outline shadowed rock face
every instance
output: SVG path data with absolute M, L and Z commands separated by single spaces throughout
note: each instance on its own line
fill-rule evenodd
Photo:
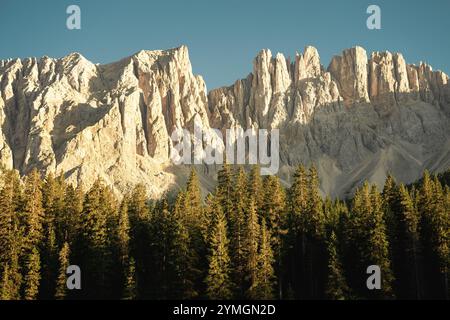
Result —
M 63 173 L 69 182 L 80 183 L 87 189 L 99 176 L 120 195 L 136 182 L 145 184 L 151 196 L 158 196 L 168 189 L 184 182 L 188 167 L 170 165 L 169 156 L 171 147 L 170 134 L 177 128 L 192 129 L 194 116 L 199 116 L 205 128 L 213 127 L 224 130 L 238 124 L 245 128 L 280 128 L 280 176 L 287 184 L 297 163 L 315 163 L 321 175 L 322 190 L 337 197 L 351 193 L 364 178 L 381 185 L 389 170 L 401 181 L 409 182 L 417 178 L 424 169 L 439 171 L 450 167 L 450 90 L 447 75 L 424 64 L 408 65 L 400 54 L 374 52 L 369 59 L 365 50 L 359 47 L 346 50 L 340 56 L 334 57 L 326 70 L 322 65 L 316 48 L 308 47 L 291 62 L 281 54 L 273 56 L 269 50 L 262 50 L 254 60 L 253 72 L 246 78 L 236 81 L 234 85 L 207 92 L 202 77 L 193 75 L 187 48 L 183 47 L 164 51 L 142 51 L 118 62 L 106 65 L 94 65 L 76 52 L 59 60 L 50 58 L 0 61 L 0 162 L 25 174 L 36 167 L 44 173 L 52 172 Z M 201 166 L 200 171 L 205 189 L 212 189 L 216 168 Z

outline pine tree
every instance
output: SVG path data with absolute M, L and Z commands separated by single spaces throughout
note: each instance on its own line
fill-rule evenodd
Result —
M 298 234 L 305 229 L 304 228 L 305 223 L 304 220 L 304 216 L 307 211 L 309 207 L 308 196 L 308 181 L 306 173 L 304 166 L 300 165 L 294 174 L 293 179 L 293 183 L 289 191 L 290 195 L 290 202 L 289 223 L 290 229 L 296 234 Z
M 4 301 L 6 300 L 10 300 L 11 298 L 11 290 L 12 292 L 11 285 L 10 275 L 9 262 L 4 265 L 1 275 L 2 274 L 0 285 L 0 300 Z
M 386 227 L 384 217 L 382 198 L 375 185 L 373 186 L 370 193 L 371 205 L 371 211 L 369 215 L 365 217 L 367 222 L 366 226 L 370 231 L 368 241 L 368 246 L 366 250 L 368 265 L 377 265 L 380 267 L 382 274 L 382 286 L 381 295 L 376 292 L 375 297 L 390 298 L 393 296 L 392 287 L 393 276 L 392 275 L 391 266 L 389 257 L 388 244 L 386 232 Z
M 59 253 L 59 270 L 57 279 L 56 284 L 56 288 L 55 299 L 60 300 L 64 300 L 67 296 L 67 276 L 66 274 L 68 266 L 70 265 L 69 261 L 70 251 L 69 245 L 66 241 L 62 247 Z
M 20 180 L 16 172 L 9 170 L 1 173 L 2 183 L 0 186 L 0 264 L 0 271 L 2 265 L 10 264 L 10 262 L 14 252 L 19 253 L 21 250 L 23 236 L 22 229 L 20 225 L 19 217 L 17 213 L 21 196 Z
M 437 179 L 433 182 L 428 172 L 425 171 L 419 192 L 418 207 L 421 219 L 420 222 L 420 236 L 423 246 L 425 283 L 427 292 L 426 297 L 428 298 L 443 299 L 448 298 L 448 261 L 449 257 L 448 216 L 448 212 L 445 208 L 445 202 L 441 184 Z
M 184 235 L 187 245 L 186 258 L 190 262 L 186 266 L 185 275 L 185 285 L 188 283 L 192 284 L 197 283 L 201 284 L 201 280 L 205 278 L 205 273 L 201 271 L 206 269 L 208 263 L 206 259 L 207 251 L 206 244 L 202 235 L 203 225 L 205 221 L 200 184 L 197 173 L 194 168 L 192 169 L 186 187 L 186 191 L 183 195 L 181 208 L 182 212 L 179 216 L 182 220 L 179 229 L 188 234 Z M 189 295 L 185 298 L 196 298 L 202 286 L 195 286 L 184 292 Z
M 335 300 L 345 300 L 348 298 L 349 290 L 346 280 L 340 256 L 338 252 L 337 238 L 335 232 L 333 231 L 328 242 L 328 278 L 326 290 L 326 295 L 328 299 Z
M 119 258 L 122 266 L 125 266 L 125 263 L 129 256 L 130 229 L 130 225 L 128 211 L 128 199 L 126 195 L 121 204 L 119 209 L 118 226 L 118 233 L 117 238 L 118 236 L 117 242 L 119 254 Z
M 293 294 L 293 298 L 299 298 L 303 297 L 302 291 L 306 288 L 304 276 L 305 272 L 304 265 L 306 250 L 306 244 L 305 222 L 304 218 L 309 207 L 308 184 L 307 174 L 303 165 L 299 165 L 294 174 L 292 186 L 289 190 L 287 222 L 286 223 L 288 231 L 284 238 L 283 253 L 283 263 L 286 267 L 286 277 L 284 286 L 287 290 L 286 293 Z
M 282 293 L 283 291 L 281 278 L 282 276 L 282 240 L 288 231 L 286 230 L 287 224 L 287 202 L 285 191 L 281 185 L 279 178 L 275 176 L 268 176 L 263 180 L 264 202 L 262 212 L 264 218 L 267 222 L 269 231 L 271 235 L 271 243 L 273 250 L 275 262 L 275 270 L 276 278 L 279 279 L 278 284 L 278 298 L 282 298 Z
M 151 225 L 151 240 L 150 240 L 152 256 L 152 262 L 151 269 L 153 274 L 152 281 L 152 287 L 154 291 L 151 293 L 153 297 L 172 299 L 179 299 L 189 297 L 195 294 L 193 284 L 188 277 L 184 277 L 192 263 L 190 253 L 188 249 L 189 241 L 187 230 L 183 226 L 178 218 L 171 211 L 165 198 L 156 205 L 152 218 Z
M 209 265 L 208 274 L 206 278 L 207 292 L 208 299 L 229 299 L 232 297 L 232 293 L 230 275 L 230 259 L 228 253 L 227 225 L 225 216 L 223 212 L 219 211 L 216 216 L 216 221 L 210 241 L 209 248 L 210 246 Z
M 248 185 L 246 173 L 242 167 L 240 167 L 235 176 L 235 187 L 233 197 L 234 208 L 231 213 L 229 223 L 230 255 L 232 268 L 231 269 L 231 277 L 234 284 L 234 287 L 237 291 L 235 295 L 241 299 L 244 295 L 244 284 L 246 272 L 246 258 L 244 238 L 246 219 L 246 211 L 248 199 L 246 191 L 247 185 Z
M 39 286 L 41 278 L 40 271 L 41 267 L 40 266 L 40 258 L 38 250 L 35 248 L 33 248 L 31 253 L 28 258 L 26 269 L 27 269 L 27 273 L 25 277 L 25 291 L 24 298 L 27 300 L 36 300 L 39 290 Z
M 261 225 L 261 235 L 260 240 L 258 257 L 257 280 L 255 289 L 253 291 L 254 293 L 253 298 L 259 299 L 266 300 L 274 299 L 274 295 L 275 275 L 273 266 L 274 262 L 274 257 L 271 245 L 271 236 L 269 231 L 266 226 L 265 220 L 263 218 Z
M 108 221 L 108 212 L 111 205 L 108 201 L 110 191 L 103 184 L 100 180 L 97 180 L 86 195 L 84 201 L 82 217 L 82 232 L 81 236 L 82 242 L 82 248 L 79 249 L 83 255 L 82 259 L 86 285 L 87 290 L 83 291 L 88 297 L 95 296 L 101 298 L 105 298 L 111 295 L 110 281 L 112 272 L 111 268 L 113 263 L 112 258 L 112 253 L 110 247 L 110 239 Z
M 233 185 L 233 175 L 231 167 L 229 164 L 224 164 L 221 169 L 218 173 L 218 183 L 216 193 L 216 195 L 221 205 L 227 220 L 229 221 L 231 213 L 233 210 L 233 202 L 232 202 L 234 190 Z
M 348 280 L 357 295 L 368 298 L 374 299 L 393 298 L 392 286 L 393 278 L 389 253 L 389 248 L 383 206 L 383 202 L 380 194 L 375 186 L 371 188 L 366 181 L 362 188 L 356 191 L 353 201 L 351 210 L 347 219 L 345 229 L 347 252 L 346 254 L 348 258 L 346 263 L 349 267 L 351 276 Z M 366 286 L 366 268 L 371 265 L 376 265 L 380 267 L 382 275 L 382 289 L 369 291 Z
M 138 285 L 138 296 L 144 298 L 149 294 L 148 290 L 151 275 L 149 273 L 151 261 L 151 253 L 148 249 L 150 242 L 150 231 L 151 211 L 147 202 L 146 190 L 144 186 L 139 184 L 134 187 L 130 195 L 128 206 L 130 226 L 130 255 L 134 257 L 136 268 L 136 276 L 139 280 Z
M 64 241 L 64 235 L 63 226 L 59 225 L 63 215 L 64 209 L 64 201 L 65 185 L 64 180 L 54 178 L 53 174 L 49 174 L 44 181 L 42 190 L 44 214 L 43 227 L 44 241 L 40 244 L 42 265 L 41 270 L 42 277 L 41 281 L 40 298 L 48 299 L 54 296 L 55 286 L 54 278 L 57 274 L 58 245 Z
M 319 180 L 317 171 L 313 165 L 309 170 L 308 181 L 308 206 L 304 219 L 304 227 L 306 232 L 316 239 L 323 240 L 325 236 L 325 216 L 323 210 L 322 199 L 320 195 L 319 184 Z
M 0 286 L 0 300 L 20 300 L 21 296 L 22 277 L 19 262 L 18 253 L 14 251 L 11 254 L 10 261 L 4 265 Z
M 450 267 L 450 226 L 449 211 L 446 210 L 446 201 L 444 191 L 440 182 L 435 175 L 434 184 L 434 214 L 432 220 L 433 236 L 432 240 L 435 253 L 438 261 L 440 285 L 442 298 L 449 299 L 450 289 L 449 285 Z
M 419 270 L 419 236 L 418 231 L 419 219 L 419 215 L 416 209 L 407 189 L 404 185 L 400 185 L 398 197 L 399 197 L 398 205 L 397 220 L 396 224 L 398 225 L 397 233 L 400 240 L 398 244 L 400 249 L 396 252 L 399 257 L 400 268 L 395 276 L 398 283 L 397 286 L 402 291 L 398 291 L 400 295 L 399 298 L 420 299 L 422 294 L 421 289 Z
M 84 194 L 82 189 L 79 185 L 76 189 L 72 185 L 68 185 L 65 189 L 64 198 L 64 206 L 62 214 L 58 216 L 56 221 L 57 229 L 56 233 L 60 235 L 60 240 L 62 243 L 67 242 L 71 245 L 77 237 L 81 231 L 81 216 L 83 209 L 83 200 Z
M 246 251 L 246 273 L 247 275 L 246 279 L 248 290 L 247 288 L 246 296 L 251 299 L 257 296 L 256 290 L 258 285 L 258 262 L 260 227 L 256 210 L 255 201 L 251 198 L 247 216 L 247 222 L 245 231 L 244 240 Z
M 43 232 L 44 210 L 42 204 L 41 179 L 38 171 L 35 169 L 26 177 L 22 208 L 22 215 L 24 220 L 26 236 L 25 243 L 25 248 L 30 252 L 39 245 L 44 236 Z
M 281 185 L 278 177 L 274 176 L 267 176 L 263 183 L 264 197 L 264 203 L 262 209 L 263 218 L 266 220 L 268 229 L 272 235 L 271 243 L 272 243 L 277 260 L 280 255 L 281 247 L 281 239 L 283 234 L 285 234 L 286 220 L 286 195 Z
M 248 195 L 254 199 L 257 212 L 260 213 L 263 207 L 264 203 L 264 196 L 262 179 L 260 173 L 260 167 L 257 165 L 255 165 L 251 168 L 248 180 L 249 185 L 248 186 Z

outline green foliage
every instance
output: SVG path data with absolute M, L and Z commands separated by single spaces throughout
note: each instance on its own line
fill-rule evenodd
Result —
M 329 299 L 334 300 L 344 300 L 348 299 L 349 295 L 349 289 L 347 285 L 340 255 L 338 252 L 338 244 L 336 235 L 333 231 L 328 242 L 328 257 L 329 255 L 328 264 L 328 277 L 326 290 L 326 294 Z
M 41 279 L 40 270 L 40 259 L 38 250 L 34 247 L 28 258 L 26 267 L 27 271 L 24 281 L 25 285 L 25 290 L 24 299 L 29 300 L 36 300 L 39 290 L 39 284 Z
M 203 198 L 197 171 L 191 171 L 185 190 L 181 190 L 174 200 L 165 195 L 157 201 L 149 200 L 146 188 L 138 184 L 119 201 L 109 187 L 98 179 L 87 192 L 66 183 L 62 176 L 49 175 L 43 179 L 35 169 L 21 181 L 17 172 L 0 168 L 0 300 L 34 299 L 251 299 L 392 299 L 449 299 L 450 239 L 450 192 L 445 173 L 437 177 L 426 172 L 420 181 L 408 187 L 397 183 L 388 175 L 382 195 L 375 186 L 364 183 L 347 202 L 322 196 L 317 169 L 299 166 L 294 174 L 291 187 L 285 190 L 277 176 L 261 177 L 257 166 L 248 173 L 242 168 L 235 170 L 229 165 L 224 165 L 219 172 L 217 189 Z M 66 287 L 67 269 L 70 263 L 81 266 L 83 291 L 68 291 Z M 382 276 L 382 290 L 368 290 L 366 268 L 371 265 L 380 265 Z
M 56 282 L 56 288 L 55 299 L 62 300 L 66 298 L 67 294 L 67 283 L 66 285 L 67 277 L 66 273 L 69 265 L 69 260 L 70 250 L 69 245 L 66 241 L 62 247 L 59 253 L 59 269 L 58 276 Z
M 209 246 L 210 253 L 209 254 L 209 264 L 208 273 L 205 281 L 207 286 L 207 296 L 211 299 L 230 299 L 232 295 L 230 276 L 230 260 L 228 252 L 228 246 L 229 242 L 227 236 L 227 225 L 225 216 L 222 210 L 219 209 L 216 213 L 215 222 L 210 239 Z

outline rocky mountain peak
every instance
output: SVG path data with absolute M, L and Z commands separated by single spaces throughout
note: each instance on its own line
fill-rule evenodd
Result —
M 230 86 L 207 91 L 202 77 L 193 74 L 187 46 L 167 50 L 142 51 L 116 62 L 104 65 L 93 64 L 77 52 L 58 59 L 47 58 L 12 59 L 0 61 L 0 162 L 9 168 L 15 168 L 24 174 L 36 167 L 44 173 L 63 172 L 68 181 L 88 187 L 100 176 L 119 195 L 137 183 L 143 183 L 154 197 L 184 181 L 188 168 L 171 164 L 169 156 L 172 145 L 170 134 L 177 128 L 192 129 L 194 117 L 199 116 L 205 129 L 211 127 L 223 130 L 236 126 L 280 130 L 280 177 L 289 185 L 293 168 L 299 163 L 315 163 L 322 178 L 322 190 L 328 194 L 343 196 L 364 179 L 382 183 L 388 170 L 403 182 L 413 181 L 425 168 L 438 171 L 449 167 L 450 131 L 450 92 L 447 75 L 423 63 L 418 66 L 407 64 L 401 53 L 375 52 L 369 56 L 362 47 L 348 49 L 332 59 L 327 69 L 321 65 L 319 52 L 309 45 L 291 61 L 279 52 L 274 57 L 269 49 L 261 50 L 254 60 L 252 73 Z M 202 165 L 200 172 L 205 189 L 212 189 L 216 167 Z

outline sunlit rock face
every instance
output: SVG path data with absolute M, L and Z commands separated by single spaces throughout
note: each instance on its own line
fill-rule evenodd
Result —
M 193 74 L 187 47 L 183 47 L 162 51 L 142 51 L 118 62 L 106 65 L 95 65 L 76 52 L 58 60 L 46 57 L 0 61 L 0 162 L 8 168 L 14 168 L 24 175 L 36 167 L 43 173 L 63 173 L 68 181 L 89 188 L 99 176 L 120 196 L 136 183 L 143 183 L 153 198 L 183 184 L 189 167 L 172 165 L 169 159 L 173 144 L 170 137 L 174 130 L 184 128 L 192 130 L 194 118 L 198 118 L 204 128 L 227 129 L 237 125 L 247 128 L 280 129 L 280 166 L 279 175 L 288 186 L 294 169 L 298 163 L 315 163 L 321 176 L 322 192 L 337 196 L 349 195 L 365 178 L 381 186 L 388 171 L 402 182 L 414 181 L 424 169 L 439 171 L 450 167 L 450 92 L 447 75 L 424 64 L 408 65 L 401 54 L 377 52 L 368 56 L 365 50 L 359 47 L 346 50 L 340 55 L 333 58 L 328 68 L 322 67 L 317 49 L 309 47 L 291 59 L 279 53 L 274 55 L 268 50 L 262 50 L 253 61 L 253 71 L 245 79 L 237 80 L 232 86 L 215 89 L 208 93 L 203 79 Z M 214 187 L 216 166 L 198 166 L 205 191 Z

